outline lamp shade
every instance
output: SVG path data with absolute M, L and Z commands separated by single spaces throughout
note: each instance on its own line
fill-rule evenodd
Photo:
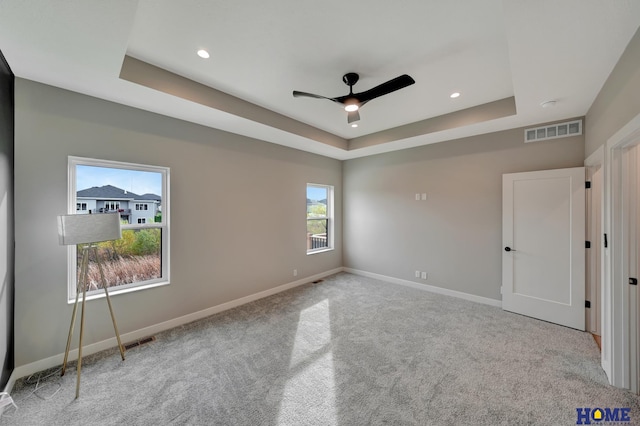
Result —
M 72 245 L 105 241 L 116 240 L 122 238 L 120 222 L 120 215 L 117 213 L 103 213 L 99 214 L 84 214 L 58 215 L 58 235 L 60 245 Z

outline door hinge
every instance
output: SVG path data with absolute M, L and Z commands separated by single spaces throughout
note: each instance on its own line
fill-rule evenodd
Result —
M 604 237 L 604 248 L 607 248 L 608 246 L 608 242 L 607 235 L 605 232 Z
M 637 285 L 638 281 L 637 278 L 631 278 L 630 276 L 629 280 L 629 284 L 632 285 Z
M 590 189 L 591 187 L 591 183 L 590 181 L 586 181 L 585 183 L 585 187 L 586 189 Z
M 588 301 L 585 301 L 585 308 L 590 308 L 591 306 L 591 305 L 590 301 L 586 300 Z
M 591 242 L 589 241 L 585 241 L 585 248 L 589 249 L 590 247 L 591 249 Z

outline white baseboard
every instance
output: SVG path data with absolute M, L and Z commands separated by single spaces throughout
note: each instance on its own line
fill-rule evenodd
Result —
M 121 340 L 124 344 L 167 330 L 252 302 L 311 282 L 343 271 L 342 267 L 304 278 L 267 290 L 237 299 L 167 321 L 121 335 Z M 20 366 L 15 368 L 4 391 L 10 392 L 17 379 L 51 368 L 61 365 L 64 360 L 64 352 L 44 359 Z M 117 346 L 117 341 L 115 336 L 109 339 L 83 346 L 83 356 L 99 352 Z M 69 360 L 77 360 L 78 350 L 74 349 L 69 352 Z
M 10 376 L 8 381 L 3 390 L 5 392 L 10 393 L 12 390 L 15 383 L 17 377 L 14 369 L 11 375 Z M 1 417 L 1 413 L 0 411 L 0 415 Z
M 350 273 L 384 281 L 391 283 L 405 286 L 421 290 L 454 297 L 466 300 L 501 308 L 503 306 L 501 301 L 471 294 L 448 289 L 431 285 L 418 283 L 402 279 L 387 276 L 360 270 L 349 268 L 343 268 L 343 271 Z
M 2 391 L 4 392 L 11 393 L 17 377 L 14 370 L 10 376 L 8 381 L 5 387 Z M 0 408 L 0 418 L 4 414 L 4 410 L 8 407 L 4 406 Z

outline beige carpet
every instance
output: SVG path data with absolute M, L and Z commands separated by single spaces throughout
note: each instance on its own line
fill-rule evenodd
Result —
M 127 359 L 122 363 L 115 349 L 84 359 L 81 398 L 75 401 L 75 367 L 61 379 L 55 375 L 41 383 L 37 391 L 23 379 L 17 383 L 12 394 L 20 409 L 11 418 L 1 417 L 0 425 L 382 425 L 576 425 L 576 408 L 630 407 L 632 424 L 640 424 L 640 404 L 637 396 L 609 386 L 599 363 L 599 350 L 589 334 L 506 312 L 496 308 L 347 274 L 338 274 L 318 284 L 309 284 L 157 335 L 157 340 L 127 352 Z M 60 391 L 49 398 L 60 383 Z

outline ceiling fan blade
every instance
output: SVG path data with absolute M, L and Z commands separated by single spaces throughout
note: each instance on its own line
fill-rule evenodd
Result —
M 353 122 L 361 120 L 360 119 L 359 113 L 356 109 L 356 111 L 352 111 L 347 113 L 347 119 L 349 124 Z
M 396 91 L 415 83 L 414 79 L 408 75 L 405 74 L 400 76 L 379 85 L 373 88 L 363 92 L 352 95 L 359 100 L 361 104 L 363 104 L 373 99 Z
M 297 91 L 293 90 L 293 96 L 296 97 L 307 97 L 319 99 L 325 99 L 335 101 L 333 98 L 329 98 L 324 96 L 314 94 L 305 92 Z

